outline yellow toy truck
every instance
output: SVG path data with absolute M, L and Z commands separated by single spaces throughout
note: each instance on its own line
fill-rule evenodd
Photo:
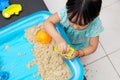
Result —
M 12 16 L 10 15 L 16 14 L 14 15 L 19 15 L 19 12 L 22 11 L 22 6 L 19 4 L 13 4 L 11 5 L 2 11 L 2 16 L 5 18 L 10 18 Z

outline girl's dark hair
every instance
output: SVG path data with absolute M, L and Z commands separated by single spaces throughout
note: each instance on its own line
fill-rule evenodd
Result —
M 83 25 L 87 25 L 89 23 L 99 15 L 101 8 L 102 0 L 68 0 L 66 4 L 67 11 L 69 20 L 74 23 L 78 24 L 82 26 Z

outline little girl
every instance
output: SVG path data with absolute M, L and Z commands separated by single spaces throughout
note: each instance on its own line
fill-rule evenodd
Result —
M 97 47 L 98 47 L 99 39 L 99 34 L 103 31 L 103 27 L 99 18 L 99 16 L 98 18 L 101 8 L 102 0 L 68 0 L 65 8 L 57 12 L 51 16 L 44 22 L 44 26 L 45 30 L 49 33 L 56 42 L 58 46 L 58 49 L 64 53 L 67 49 L 67 45 L 66 42 L 56 30 L 54 26 L 55 24 L 60 22 L 63 27 L 65 32 L 68 37 L 68 38 L 72 44 L 71 46 L 76 50 L 73 56 L 69 57 L 66 58 L 71 59 L 77 56 L 79 57 L 88 55 L 96 51 Z

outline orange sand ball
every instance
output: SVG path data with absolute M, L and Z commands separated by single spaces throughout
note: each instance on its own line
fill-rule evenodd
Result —
M 43 43 L 41 44 L 46 44 L 50 43 L 51 39 L 52 39 L 50 35 L 44 30 L 39 30 L 36 34 L 36 41 Z

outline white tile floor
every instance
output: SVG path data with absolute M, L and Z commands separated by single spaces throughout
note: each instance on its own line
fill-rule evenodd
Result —
M 87 80 L 120 80 L 120 34 L 120 26 L 119 28 L 120 22 L 120 0 L 103 0 L 103 3 L 101 12 L 100 17 L 102 21 L 103 25 L 105 29 L 103 33 L 101 34 L 100 38 L 100 42 L 99 46 L 97 50 L 94 54 L 81 58 L 81 60 L 85 66 L 86 64 L 85 69 Z M 57 11 L 63 7 L 64 7 L 65 4 L 67 0 L 44 0 L 49 10 L 53 13 Z

